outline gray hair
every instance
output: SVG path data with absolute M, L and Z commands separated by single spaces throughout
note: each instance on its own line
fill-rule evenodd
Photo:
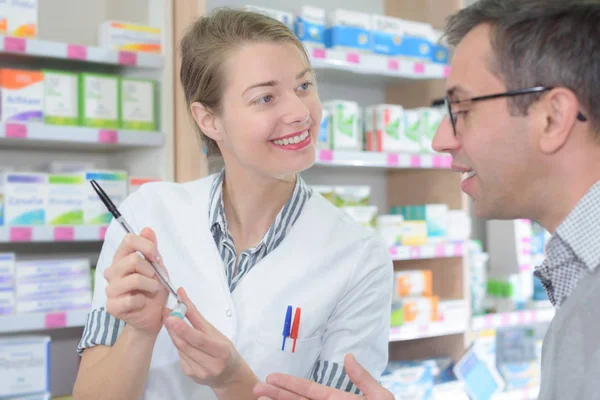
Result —
M 566 0 L 480 0 L 471 6 L 461 10 L 449 18 L 445 34 L 449 44 L 455 48 L 471 30 L 481 24 L 489 24 L 492 29 L 490 38 L 495 57 L 492 63 L 493 72 L 502 78 L 509 90 L 522 89 L 537 86 L 566 87 L 575 93 L 585 114 L 600 138 L 600 4 L 588 4 L 584 1 Z M 530 105 L 539 98 L 542 94 L 530 94 L 509 99 L 511 110 L 514 114 L 526 115 Z

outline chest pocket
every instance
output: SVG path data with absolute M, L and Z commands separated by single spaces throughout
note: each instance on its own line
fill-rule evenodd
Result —
M 299 337 L 296 341 L 295 352 L 292 352 L 294 339 L 286 338 L 285 348 L 282 352 L 283 336 L 272 332 L 258 331 L 252 340 L 251 361 L 250 362 L 258 379 L 263 380 L 271 373 L 282 373 L 305 378 L 309 378 L 313 368 L 320 354 L 322 345 L 322 335 L 320 334 L 307 338 Z

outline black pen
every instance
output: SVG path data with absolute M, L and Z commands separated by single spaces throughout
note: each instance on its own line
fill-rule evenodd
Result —
M 128 233 L 135 233 L 132 228 L 118 210 L 114 203 L 110 199 L 109 197 L 95 180 L 91 180 L 91 184 L 94 189 L 108 210 L 124 229 Z M 164 273 L 159 265 L 152 261 L 150 263 L 154 269 L 163 285 L 169 290 L 180 304 L 184 304 L 177 292 Z M 138 252 L 144 259 L 146 258 L 142 254 Z M 183 313 L 185 316 L 185 311 Z

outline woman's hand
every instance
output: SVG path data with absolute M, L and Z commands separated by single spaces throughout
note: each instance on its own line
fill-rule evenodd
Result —
M 184 291 L 181 287 L 178 292 L 187 307 L 187 312 L 186 316 L 192 326 L 179 318 L 170 316 L 166 318 L 165 325 L 172 340 L 179 352 L 183 372 L 197 383 L 211 387 L 219 398 L 233 398 L 237 399 L 250 398 L 254 386 L 257 381 L 252 372 L 235 348 L 231 341 L 207 321 L 203 317 Z
M 259 397 L 259 400 L 358 400 L 362 399 L 373 400 L 394 400 L 394 396 L 374 379 L 356 360 L 352 355 L 347 355 L 345 359 L 345 368 L 350 379 L 360 390 L 364 396 L 349 393 L 322 385 L 300 378 L 282 374 L 273 374 L 268 377 L 266 383 L 261 383 L 257 384 L 254 390 L 255 395 Z
M 168 291 L 160 282 L 148 260 L 155 261 L 164 269 L 157 247 L 157 240 L 153 231 L 146 227 L 139 235 L 131 234 L 126 235 L 116 252 L 111 266 L 105 270 L 104 276 L 108 283 L 106 290 L 107 300 L 107 312 L 116 318 L 122 320 L 137 331 L 146 335 L 157 336 L 162 326 L 163 315 L 168 297 Z M 137 252 L 143 254 L 146 260 L 141 257 Z

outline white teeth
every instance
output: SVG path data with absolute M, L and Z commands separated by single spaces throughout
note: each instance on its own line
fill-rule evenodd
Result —
M 290 144 L 295 144 L 299 143 L 303 141 L 309 136 L 309 131 L 305 131 L 301 134 L 293 137 L 287 138 L 280 140 L 274 140 L 273 143 L 279 146 L 284 146 Z
M 466 179 L 468 179 L 474 176 L 475 174 L 476 176 L 476 172 L 473 170 L 472 170 L 466 173 Z

